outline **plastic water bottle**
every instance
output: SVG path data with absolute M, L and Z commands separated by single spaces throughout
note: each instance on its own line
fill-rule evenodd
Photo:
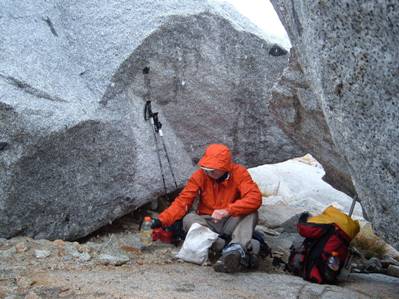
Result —
M 143 245 L 146 246 L 146 247 L 151 245 L 152 243 L 152 231 L 151 227 L 152 221 L 151 217 L 147 216 L 146 216 L 142 224 L 140 232 L 140 240 Z
M 339 260 L 338 253 L 334 251 L 331 254 L 331 255 L 328 260 L 328 262 L 327 264 L 330 269 L 334 271 L 338 271 L 339 269 Z

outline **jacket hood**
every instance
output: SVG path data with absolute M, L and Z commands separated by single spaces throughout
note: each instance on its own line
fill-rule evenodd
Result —
M 210 144 L 207 148 L 203 156 L 198 163 L 199 166 L 209 168 L 227 171 L 230 171 L 232 167 L 232 155 L 230 149 L 226 146 L 222 144 Z

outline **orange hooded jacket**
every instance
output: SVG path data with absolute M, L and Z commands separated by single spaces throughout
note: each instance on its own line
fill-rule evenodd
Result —
M 212 215 L 213 211 L 217 209 L 226 209 L 231 216 L 236 216 L 247 215 L 254 212 L 261 206 L 262 198 L 259 188 L 252 179 L 246 168 L 238 164 L 232 163 L 232 156 L 228 147 L 222 144 L 212 144 L 206 150 L 204 155 L 201 159 L 198 164 L 201 167 L 223 170 L 228 172 L 229 176 L 224 181 L 219 183 L 209 177 L 201 168 L 193 173 L 185 187 L 171 205 L 159 215 L 159 219 L 164 226 L 170 226 L 176 221 L 180 219 L 188 213 L 197 195 L 201 196 L 196 213 L 200 215 Z

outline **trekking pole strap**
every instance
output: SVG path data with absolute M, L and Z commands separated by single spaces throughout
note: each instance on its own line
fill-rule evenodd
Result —
M 152 118 L 152 113 L 153 115 L 152 111 L 151 102 L 150 100 L 147 100 L 144 107 L 144 120 L 147 121 Z
M 160 133 L 161 137 L 163 135 L 161 129 L 162 128 L 162 124 L 159 120 L 158 116 L 158 112 L 154 112 L 156 113 L 152 113 L 152 117 L 154 124 L 154 129 L 156 133 Z M 160 132 L 161 131 L 161 134 Z

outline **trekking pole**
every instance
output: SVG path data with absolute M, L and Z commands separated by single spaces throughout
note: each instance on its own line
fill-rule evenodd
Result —
M 171 164 L 168 152 L 166 146 L 165 141 L 164 143 L 162 128 L 161 130 L 162 125 L 159 121 L 158 117 L 158 113 L 154 113 L 153 116 L 154 121 L 155 123 L 159 123 L 159 128 L 157 125 L 156 127 L 158 128 L 157 132 L 161 138 L 160 138 L 162 143 L 166 158 L 167 158 L 169 169 L 172 175 L 176 189 L 177 189 L 177 184 L 176 180 Z
M 168 201 L 169 201 L 168 195 L 165 178 L 163 167 L 160 155 L 160 151 L 157 138 L 156 135 L 159 129 L 158 125 L 159 126 L 161 126 L 161 124 L 158 119 L 157 115 L 159 114 L 157 113 L 153 113 L 151 109 L 151 101 L 147 101 L 145 105 L 144 112 L 145 117 L 144 117 L 146 121 L 149 119 L 153 128 L 153 133 L 155 144 L 156 151 L 161 173 L 165 195 Z M 154 119 L 158 120 L 155 123 Z M 154 117 L 155 114 L 155 118 Z
M 353 198 L 349 213 L 350 218 L 351 217 L 353 213 L 354 209 L 356 203 L 358 198 L 357 193 Z
M 146 87 L 147 91 L 144 97 L 146 99 L 146 103 L 144 109 L 144 117 L 145 121 L 150 120 L 153 128 L 153 132 L 157 154 L 158 160 L 160 166 L 162 179 L 164 187 L 165 195 L 168 201 L 169 201 L 166 185 L 164 171 L 160 155 L 160 150 L 159 148 L 157 134 L 160 136 L 164 152 L 168 163 L 169 169 L 172 175 L 176 189 L 177 189 L 177 184 L 176 179 L 174 174 L 169 156 L 164 139 L 163 140 L 162 124 L 159 120 L 158 116 L 158 112 L 153 112 L 152 110 L 150 96 L 150 81 L 148 77 L 149 67 L 145 67 L 143 70 L 144 78 L 144 83 Z

